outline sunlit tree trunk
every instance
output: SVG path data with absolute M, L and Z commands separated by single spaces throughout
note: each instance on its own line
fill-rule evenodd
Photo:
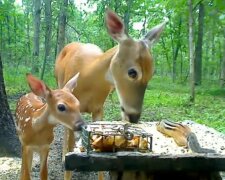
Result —
M 34 33 L 33 50 L 33 61 L 32 72 L 37 72 L 35 73 L 39 72 L 39 50 L 40 34 L 40 22 L 41 6 L 41 0 L 33 0 L 34 12 L 33 11 L 34 23 Z
M 54 56 L 56 60 L 57 54 L 58 56 L 57 51 L 58 45 L 59 44 L 55 43 L 54 48 Z M 58 37 L 59 31 L 57 27 L 56 34 L 56 42 L 58 42 Z
M 23 0 L 22 2 L 25 9 L 24 12 L 24 16 L 26 20 L 25 22 L 26 34 L 26 39 L 27 51 L 26 51 L 28 54 L 28 59 L 30 59 L 31 55 L 31 45 L 30 30 L 30 20 L 29 18 L 31 10 L 31 6 L 30 3 L 29 5 L 27 1 Z
M 164 37 L 161 37 L 161 40 L 164 54 L 165 54 L 167 64 L 170 75 L 172 70 L 170 69 L 172 69 L 170 59 L 169 61 L 169 56 L 168 49 L 167 49 Z M 164 65 L 163 63 L 162 65 Z
M 183 52 L 181 47 L 180 54 L 180 79 L 182 82 L 183 76 Z
M 68 0 L 61 0 L 60 13 L 59 18 L 58 31 L 57 46 L 57 54 L 59 54 L 59 53 L 64 46 L 65 44 L 65 34 L 66 24 L 67 16 L 66 12 L 68 4 Z
M 5 89 L 3 74 L 3 67 L 1 57 L 1 53 L 0 56 L 0 100 L 1 104 L 0 113 L 0 143 L 0 151 L 1 153 L 5 153 L 5 155 L 20 155 L 20 143 L 16 132 L 15 127 L 14 121 L 12 116 L 10 110 Z
M 7 43 L 8 41 L 8 45 L 7 52 L 8 50 L 7 57 L 10 59 L 12 59 L 11 48 L 10 49 L 11 45 L 11 40 L 12 42 L 11 38 L 11 34 L 10 31 L 11 33 L 10 22 L 10 18 L 8 14 L 6 17 L 7 34 L 7 39 L 8 37 Z
M 194 102 L 195 98 L 195 90 L 194 73 L 194 31 L 193 27 L 194 29 L 193 22 L 193 2 L 192 0 L 188 0 L 189 14 L 189 50 L 190 66 L 190 101 L 193 102 Z
M 203 61 L 205 65 L 203 66 L 203 70 L 204 78 L 208 79 L 210 77 L 209 74 L 209 69 L 210 69 L 208 65 L 210 57 L 209 52 L 210 54 L 210 43 L 206 43 L 204 49 L 204 61 Z M 205 41 L 208 42 L 210 41 L 209 33 L 205 33 Z
M 181 40 L 180 42 L 181 37 L 180 36 L 181 32 L 181 28 L 182 20 L 180 16 L 179 20 L 178 29 L 176 41 L 177 41 L 176 46 L 176 47 L 173 52 L 173 69 L 172 76 L 173 82 L 175 82 L 177 74 L 177 69 L 176 71 L 177 67 L 177 59 L 178 55 L 181 45 Z
M 175 55 L 174 51 L 175 53 L 174 42 L 174 35 L 173 30 L 174 28 L 171 22 L 169 20 L 169 27 L 170 31 L 168 39 L 169 37 L 170 39 L 171 49 L 172 57 L 170 61 L 173 61 L 169 63 L 172 63 L 172 67 L 170 68 L 172 68 L 170 72 L 171 74 L 172 72 L 172 79 L 173 81 L 174 73 L 175 66 L 174 63 L 174 53 Z
M 1 20 L 0 25 L 0 51 L 4 50 L 3 49 L 3 23 Z
M 14 23 L 14 58 L 18 57 L 17 56 L 17 23 L 16 16 L 13 17 Z
M 223 51 L 224 49 L 223 55 L 223 59 L 221 63 L 221 71 L 220 80 L 220 84 L 221 88 L 225 87 L 225 27 L 224 30 L 224 47 Z
M 204 21 L 204 6 L 203 2 L 200 2 L 199 6 L 199 10 L 198 25 L 198 35 L 197 44 L 195 50 L 196 55 L 195 56 L 195 85 L 200 85 L 202 80 L 202 51 L 203 37 Z
M 211 44 L 211 58 L 210 58 L 212 62 L 215 61 L 216 61 L 216 60 L 215 56 L 216 57 L 215 38 L 215 31 L 213 27 L 214 27 L 214 23 L 216 22 L 212 20 L 211 24 L 212 22 L 211 29 L 212 27 L 211 32 L 211 40 L 210 38 Z M 208 67 L 210 67 L 209 74 L 210 72 L 210 78 L 213 79 L 214 77 L 215 71 L 215 67 L 216 66 L 212 65 Z
M 49 61 L 50 56 L 51 42 L 52 26 L 52 21 L 51 4 L 51 0 L 45 0 L 45 52 L 43 64 L 41 75 L 41 79 L 43 79 L 46 65 L 46 62 Z
M 143 21 L 142 30 L 140 31 L 139 38 L 143 37 L 146 33 L 146 28 L 147 18 L 146 11 L 144 17 Z
M 133 0 L 126 0 L 126 3 L 127 7 L 125 12 L 124 17 L 125 30 L 127 34 L 129 33 L 129 29 L 130 17 L 131 12 L 130 12 L 132 8 L 132 6 Z

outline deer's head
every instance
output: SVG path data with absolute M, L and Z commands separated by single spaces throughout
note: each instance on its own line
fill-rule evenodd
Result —
M 158 25 L 154 27 L 140 40 L 135 40 L 126 34 L 124 24 L 121 20 L 116 14 L 111 11 L 107 11 L 106 16 L 106 24 L 109 34 L 112 38 L 118 42 L 118 50 L 112 58 L 108 74 L 110 75 L 117 92 L 119 98 L 121 109 L 123 119 L 127 120 L 133 123 L 137 123 L 139 119 L 141 114 L 144 95 L 148 82 L 152 78 L 153 74 L 153 59 L 150 50 L 152 46 L 158 39 L 164 27 L 165 22 Z

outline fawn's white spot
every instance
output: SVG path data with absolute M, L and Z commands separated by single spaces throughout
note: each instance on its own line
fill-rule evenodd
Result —
M 25 119 L 25 122 L 27 122 L 32 118 L 29 117 Z

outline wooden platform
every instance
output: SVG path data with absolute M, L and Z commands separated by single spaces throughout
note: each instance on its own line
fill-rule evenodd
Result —
M 189 172 L 194 171 L 212 171 L 225 171 L 225 135 L 215 130 L 204 125 L 199 124 L 192 121 L 185 121 L 181 123 L 188 125 L 191 129 L 196 135 L 202 147 L 213 149 L 217 153 L 199 154 L 193 153 L 189 150 L 183 147 L 178 147 L 174 140 L 163 135 L 156 130 L 156 122 L 145 122 L 140 124 L 146 131 L 153 134 L 153 151 L 148 153 L 132 152 L 103 153 L 91 152 L 90 154 L 78 152 L 72 152 L 67 154 L 65 158 L 65 170 L 88 171 L 128 171 L 130 170 L 154 172 L 159 171 L 185 171 Z
M 202 154 L 168 155 L 144 153 L 132 152 L 103 153 L 94 153 L 88 154 L 85 152 L 81 153 L 77 153 L 73 152 L 74 153 L 68 153 L 65 158 L 65 170 L 88 171 L 116 171 L 129 170 L 154 171 L 209 171 L 207 170 L 214 171 L 225 171 L 225 155 L 209 154 Z

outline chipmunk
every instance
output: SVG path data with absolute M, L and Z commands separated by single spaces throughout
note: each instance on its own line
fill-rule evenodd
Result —
M 163 120 L 156 124 L 157 128 L 157 130 L 167 136 L 172 137 L 178 146 L 183 146 L 187 147 L 193 151 L 191 152 L 200 153 L 215 153 L 215 151 L 211 149 L 203 148 L 201 147 L 199 143 L 196 135 L 191 130 L 187 125 L 184 125 L 180 123 L 172 122 L 167 120 Z

